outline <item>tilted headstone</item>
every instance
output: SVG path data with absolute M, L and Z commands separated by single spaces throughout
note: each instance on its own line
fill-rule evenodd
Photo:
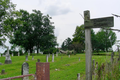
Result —
M 22 75 L 26 75 L 29 74 L 29 64 L 26 62 L 25 61 L 22 65 Z M 29 80 L 29 77 L 24 77 L 23 80 Z
M 32 60 L 34 60 L 34 56 L 32 54 Z
M 26 61 L 28 61 L 28 56 L 26 54 L 25 58 L 26 56 Z
M 46 62 L 48 62 L 48 55 L 46 55 Z
M 54 52 L 52 55 L 52 62 L 54 62 Z
M 78 73 L 77 76 L 77 80 L 80 80 L 80 73 Z
M 1 72 L 1 74 L 5 74 L 5 70 L 4 68 Z
M 7 51 L 6 55 L 5 64 L 11 64 L 12 63 L 9 52 L 9 47 L 7 47 Z

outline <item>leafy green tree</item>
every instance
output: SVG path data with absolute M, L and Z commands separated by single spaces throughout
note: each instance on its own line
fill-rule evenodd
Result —
M 32 53 L 35 46 L 37 49 L 37 54 L 39 49 L 42 51 L 43 51 L 47 49 L 53 48 L 55 47 L 57 43 L 56 42 L 56 37 L 54 35 L 54 25 L 53 27 L 50 23 L 49 16 L 50 15 L 44 16 L 43 15 L 39 10 L 37 11 L 38 10 L 33 10 L 33 13 L 29 14 L 28 12 L 24 10 L 20 10 L 21 16 L 19 17 L 14 21 L 16 26 L 13 27 L 14 30 L 13 31 L 14 36 L 11 38 L 11 42 L 12 44 L 16 44 L 16 45 L 24 47 L 25 51 L 25 52 L 30 51 L 30 53 Z M 19 21 L 19 24 L 16 23 Z
M 14 26 L 14 31 L 15 29 L 14 35 L 11 39 L 11 43 L 14 44 L 18 45 L 19 46 L 23 46 L 25 48 L 25 52 L 27 52 L 29 49 L 31 54 L 33 49 L 34 43 L 34 39 L 33 41 L 34 37 L 32 34 L 33 34 L 33 30 L 31 25 L 30 22 L 30 17 L 29 19 L 30 14 L 26 11 L 24 10 L 20 10 L 21 14 L 22 14 L 20 18 L 17 19 L 20 20 L 21 20 L 22 24 L 20 25 L 21 24 L 16 24 L 16 26 Z
M 85 48 L 85 32 L 84 25 L 80 25 L 82 26 L 77 26 L 74 34 L 73 35 L 73 45 L 75 49 L 73 49 L 77 52 L 82 52 L 82 50 L 86 49 Z M 81 47 L 80 49 L 78 48 Z M 80 51 L 79 51 L 79 50 L 80 50 Z
M 97 49 L 100 49 L 104 51 L 108 51 L 108 49 L 112 47 L 115 43 L 117 37 L 116 36 L 115 32 L 114 32 L 111 30 L 107 30 L 101 29 L 96 35 L 96 36 L 98 43 Z
M 15 10 L 15 5 L 11 2 L 9 1 L 11 0 L 0 0 L 0 45 L 2 45 L 3 46 L 6 40 L 5 36 L 7 36 L 4 34 L 8 33 L 9 27 L 10 26 L 6 26 L 4 23 L 5 20 L 13 16 L 13 14 Z
M 71 38 L 68 37 L 66 40 L 65 39 L 61 46 L 62 49 L 65 50 L 70 50 L 71 48 L 72 41 Z

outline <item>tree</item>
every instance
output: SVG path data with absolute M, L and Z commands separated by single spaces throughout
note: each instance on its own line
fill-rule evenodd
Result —
M 30 51 L 31 54 L 33 52 L 33 48 L 36 47 L 37 49 L 37 54 L 39 49 L 43 51 L 47 49 L 53 48 L 55 47 L 57 43 L 56 42 L 56 37 L 54 35 L 54 25 L 53 27 L 50 23 L 49 16 L 50 15 L 44 16 L 43 15 L 39 10 L 37 11 L 38 10 L 33 10 L 33 13 L 29 14 L 28 12 L 24 10 L 20 10 L 21 16 L 16 19 L 15 21 L 18 21 L 21 23 L 19 24 L 18 24 L 15 22 L 15 25 L 13 29 L 14 29 L 14 35 L 11 39 L 11 43 L 13 44 L 17 44 L 16 45 L 24 47 L 25 51 L 25 52 Z
M 71 38 L 68 37 L 65 41 L 64 39 L 64 43 L 63 41 L 61 48 L 64 50 L 71 50 L 71 46 L 72 42 Z
M 112 47 L 115 43 L 116 39 L 116 36 L 115 32 L 114 32 L 111 30 L 107 30 L 101 29 L 96 35 L 96 36 L 98 43 L 97 49 L 100 49 L 104 51 L 108 51 L 108 49 Z
M 6 40 L 5 36 L 7 35 L 4 35 L 8 32 L 9 28 L 9 26 L 5 26 L 4 21 L 12 16 L 13 16 L 13 14 L 15 10 L 15 3 L 14 5 L 11 1 L 10 3 L 10 0 L 0 0 L 0 45 L 2 45 L 3 46 Z
M 74 50 L 78 50 L 75 52 L 82 52 L 83 49 L 84 51 L 85 45 L 85 32 L 84 25 L 80 25 L 82 26 L 77 26 L 74 34 L 73 33 L 73 38 L 74 46 L 77 46 L 75 47 L 73 47 L 77 49 Z M 79 49 L 77 47 L 78 45 L 80 48 L 80 46 L 83 48 Z M 82 47 L 82 46 L 83 46 L 84 47 Z M 81 51 L 78 51 L 79 50 Z
M 34 39 L 32 26 L 31 27 L 30 21 L 30 17 L 29 19 L 30 14 L 26 11 L 24 10 L 20 10 L 21 15 L 22 14 L 20 18 L 16 18 L 18 19 L 22 22 L 20 26 L 20 24 L 16 24 L 16 26 L 14 26 L 14 31 L 15 29 L 14 35 L 11 39 L 10 43 L 15 44 L 19 46 L 21 46 L 25 48 L 25 52 L 27 52 L 29 49 L 31 54 L 32 53 L 34 44 L 34 40 L 32 39 Z

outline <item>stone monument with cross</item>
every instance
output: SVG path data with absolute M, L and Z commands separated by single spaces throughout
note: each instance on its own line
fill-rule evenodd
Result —
M 114 19 L 113 17 L 107 17 L 94 19 L 90 19 L 90 13 L 87 9 L 85 12 L 84 10 L 84 21 L 85 35 L 85 47 L 86 61 L 86 80 L 92 80 L 92 52 L 91 37 L 91 28 L 98 28 L 109 27 L 113 27 L 114 25 L 114 21 L 113 23 Z
M 5 64 L 11 64 L 12 63 L 9 52 L 9 47 L 7 47 L 7 51 L 5 57 L 6 55 Z

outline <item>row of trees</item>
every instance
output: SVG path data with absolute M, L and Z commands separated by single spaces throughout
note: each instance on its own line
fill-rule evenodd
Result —
M 2 25 L 1 26 L 2 30 L 1 31 L 1 40 L 5 36 L 7 36 L 9 39 L 11 44 L 15 45 L 12 47 L 12 48 L 16 46 L 18 46 L 22 47 L 25 51 L 26 52 L 30 51 L 31 54 L 34 50 L 38 50 L 37 51 L 38 54 L 40 49 L 42 51 L 53 49 L 54 49 L 57 44 L 56 39 L 56 37 L 54 35 L 54 28 L 55 28 L 52 24 L 50 20 L 52 18 L 48 15 L 42 15 L 44 14 L 40 12 L 42 11 L 37 10 L 33 10 L 33 11 L 34 12 L 30 13 L 25 10 L 22 10 L 22 9 L 18 11 L 15 10 L 15 5 L 10 2 L 10 0 L 1 0 L 0 3 L 0 8 L 1 6 L 0 10 L 1 14 L 0 12 L 0 21 Z M 1 45 L 3 42 L 3 40 L 2 40 L 1 41 Z
M 111 49 L 112 51 L 112 46 L 114 45 L 116 40 L 116 36 L 115 32 L 114 32 L 111 30 L 107 30 L 101 29 L 95 34 L 94 30 L 92 28 L 91 30 L 91 37 L 92 47 L 93 51 L 98 51 L 96 52 L 101 51 L 107 51 Z M 74 34 L 73 35 L 73 39 L 68 38 L 65 40 L 64 41 L 62 44 L 62 46 L 61 46 L 63 50 L 75 50 L 77 52 L 83 52 L 85 49 L 85 32 L 84 25 L 80 25 L 82 26 L 77 26 Z

